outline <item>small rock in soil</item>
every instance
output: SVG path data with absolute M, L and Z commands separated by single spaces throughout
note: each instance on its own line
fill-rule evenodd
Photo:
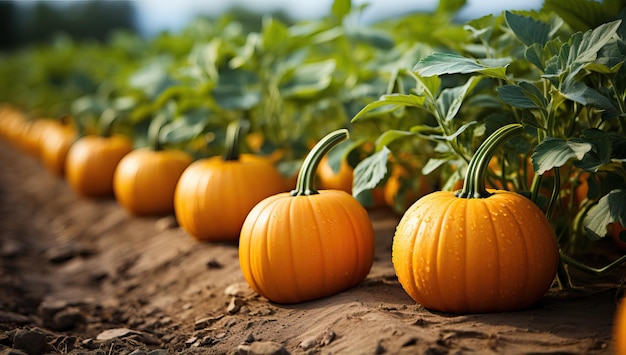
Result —
M 254 342 L 250 344 L 246 343 L 239 345 L 237 350 L 239 355 L 289 355 L 289 352 L 282 344 L 274 342 L 269 341 L 267 342 Z
M 6 324 L 23 325 L 31 323 L 31 320 L 27 317 L 20 314 L 15 313 L 11 312 L 0 311 L 0 324 Z
M 220 316 L 212 317 L 208 317 L 197 320 L 194 324 L 194 330 L 198 330 L 203 329 L 208 327 L 212 324 L 221 319 L 225 316 L 223 315 L 218 315 Z
M 74 245 L 70 244 L 62 245 L 52 247 L 45 252 L 45 256 L 47 260 L 51 263 L 56 264 L 65 262 L 71 259 L 80 254 L 79 248 Z
M 128 354 L 129 355 L 147 355 L 147 353 L 145 351 L 138 349 L 136 350 L 135 350 Z
M 223 265 L 216 260 L 215 257 L 207 262 L 207 268 L 212 269 L 219 269 L 223 268 Z
M 82 312 L 81 310 L 75 307 L 69 307 L 60 311 L 55 314 L 52 319 L 52 323 L 48 325 L 49 328 L 55 330 L 68 330 L 73 329 L 85 324 L 87 320 L 86 316 Z
M 227 312 L 232 315 L 237 313 L 240 311 L 241 307 L 245 305 L 246 303 L 243 299 L 236 297 L 232 297 L 227 308 Z
M 17 349 L 6 349 L 1 352 L 0 351 L 0 355 L 29 355 L 25 352 Z
M 0 257 L 8 259 L 10 258 L 14 258 L 20 256 L 24 251 L 25 249 L 17 242 L 9 239 L 4 241 L 0 247 Z
M 104 331 L 97 335 L 96 339 L 99 340 L 108 340 L 116 338 L 120 338 L 126 336 L 136 334 L 138 334 L 138 332 L 127 328 L 116 328 L 112 329 L 109 329 Z
M 45 335 L 41 332 L 35 330 L 19 329 L 15 334 L 12 347 L 16 349 L 22 350 L 30 355 L 36 355 L 43 354 L 47 350 L 48 346 L 47 340 Z
M 230 285 L 225 289 L 224 293 L 229 296 L 246 297 L 254 294 L 254 292 L 246 282 L 242 282 L 238 283 L 235 283 Z
M 160 218 L 155 222 L 155 228 L 159 231 L 163 231 L 171 229 L 178 227 L 178 224 L 174 216 L 168 216 Z

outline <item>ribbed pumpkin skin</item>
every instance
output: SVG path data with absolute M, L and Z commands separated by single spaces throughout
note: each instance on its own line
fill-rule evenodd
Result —
M 76 135 L 75 130 L 70 127 L 64 126 L 50 127 L 41 139 L 40 145 L 41 144 L 40 150 L 42 164 L 50 171 L 57 176 L 65 176 L 65 163 L 68 152 L 75 139 Z
M 99 136 L 84 136 L 73 144 L 69 150 L 66 159 L 66 179 L 69 185 L 79 194 L 88 197 L 107 197 L 113 195 L 113 178 L 116 166 L 125 155 L 132 151 L 132 141 L 126 137 L 122 136 L 103 137 Z
M 487 198 L 468 199 L 455 197 L 453 193 L 438 191 L 425 196 L 419 200 L 408 209 L 397 226 L 392 248 L 392 259 L 399 281 L 407 293 L 416 301 L 429 309 L 455 313 L 482 313 L 517 310 L 529 307 L 540 299 L 550 287 L 555 276 L 559 259 L 558 248 L 554 232 L 545 216 L 539 208 L 524 196 L 509 191 L 499 191 Z
M 286 304 L 297 303 L 329 296 L 358 285 L 367 275 L 373 263 L 375 245 L 373 229 L 366 210 L 350 195 L 340 190 L 321 190 L 315 195 L 295 197 L 285 193 L 267 198 L 254 207 L 246 219 L 242 228 L 239 245 L 239 259 L 243 274 L 249 285 L 258 293 L 273 302 Z
M 180 226 L 189 234 L 199 240 L 210 241 L 237 241 L 244 220 L 252 208 L 261 200 L 269 196 L 285 191 L 283 178 L 270 161 L 254 155 L 242 154 L 237 161 L 225 161 L 219 156 L 195 161 L 182 173 L 176 188 L 174 198 L 174 208 L 176 217 Z
M 174 212 L 174 192 L 178 181 L 183 172 L 192 162 L 192 156 L 180 150 L 165 150 L 137 149 L 124 156 L 116 168 L 114 176 L 114 192 L 116 199 L 120 205 L 133 214 L 138 215 L 164 215 Z

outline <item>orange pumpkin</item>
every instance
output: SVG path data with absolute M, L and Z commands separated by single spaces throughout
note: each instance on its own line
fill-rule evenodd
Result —
M 145 148 L 135 150 L 124 156 L 117 166 L 114 175 L 114 192 L 116 199 L 120 205 L 133 214 L 138 215 L 164 215 L 174 212 L 174 192 L 178 181 L 183 172 L 192 162 L 192 157 L 186 152 L 179 150 L 156 150 Z
M 320 189 L 332 189 L 344 191 L 348 193 L 352 193 L 352 187 L 354 175 L 353 169 L 347 161 L 348 160 L 342 158 L 339 169 L 336 173 L 329 163 L 328 157 L 326 154 L 320 162 L 317 171 L 318 184 Z
M 46 133 L 41 139 L 40 146 L 40 156 L 42 163 L 49 171 L 58 176 L 64 176 L 65 172 L 65 163 L 68 151 L 76 139 L 77 133 L 71 126 L 63 125 L 49 128 Z
M 555 277 L 559 259 L 558 247 L 554 231 L 544 214 L 535 204 L 525 197 L 516 193 L 502 190 L 486 191 L 484 176 L 492 151 L 504 140 L 522 132 L 522 125 L 514 124 L 504 127 L 492 134 L 477 151 L 468 168 L 463 189 L 456 193 L 449 191 L 438 191 L 422 197 L 406 211 L 397 227 L 392 246 L 392 260 L 399 282 L 413 299 L 429 309 L 455 313 L 475 313 L 508 311 L 526 308 L 540 299 L 550 287 Z
M 71 188 L 80 195 L 87 197 L 107 197 L 113 195 L 113 177 L 116 168 L 121 159 L 133 149 L 133 143 L 129 138 L 120 135 L 116 135 L 108 137 L 92 135 L 87 135 L 77 140 L 70 148 L 66 157 L 65 167 L 66 179 Z
M 626 298 L 622 298 L 617 307 L 614 320 L 613 329 L 614 353 L 617 355 L 626 355 Z
M 239 249 L 240 266 L 245 279 L 256 292 L 271 301 L 279 303 L 297 303 L 329 296 L 357 285 L 366 277 L 373 263 L 375 245 L 373 228 L 367 212 L 354 197 L 342 190 L 316 190 L 314 184 L 317 167 L 322 156 L 338 141 L 347 138 L 348 130 L 338 130 L 328 135 L 313 148 L 303 163 L 295 189 L 290 193 L 281 193 L 265 199 L 255 206 L 246 218 L 241 230 Z
M 391 174 L 384 186 L 383 191 L 385 203 L 389 206 L 396 212 L 400 214 L 404 213 L 411 205 L 421 197 L 433 191 L 433 185 L 427 176 L 420 174 L 412 179 L 406 169 L 400 165 L 394 165 Z
M 193 162 L 182 174 L 176 186 L 174 197 L 174 211 L 179 224 L 187 233 L 199 240 L 208 241 L 237 241 L 244 220 L 249 212 L 258 202 L 267 197 L 285 190 L 283 178 L 270 160 L 259 156 L 238 153 L 238 144 L 241 127 L 237 125 L 230 125 L 228 129 L 225 155 L 202 159 Z

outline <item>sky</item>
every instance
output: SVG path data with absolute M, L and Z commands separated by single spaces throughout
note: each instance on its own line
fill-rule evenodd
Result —
M 318 18 L 327 14 L 330 10 L 333 0 L 207 0 L 203 1 L 195 0 L 131 0 L 136 4 L 139 15 L 139 25 L 144 34 L 153 35 L 163 30 L 177 31 L 183 28 L 193 18 L 197 15 L 204 14 L 215 15 L 220 13 L 236 4 L 244 6 L 256 11 L 268 11 L 282 9 L 297 20 Z M 378 17 L 388 17 L 406 11 L 431 10 L 435 8 L 438 2 L 437 0 L 353 0 L 353 6 L 368 3 L 369 5 L 362 18 L 365 23 Z M 517 10 L 540 9 L 543 0 L 509 0 L 505 1 L 483 0 L 467 0 L 467 6 L 459 13 L 459 17 L 472 19 L 489 14 L 498 14 L 504 10 Z

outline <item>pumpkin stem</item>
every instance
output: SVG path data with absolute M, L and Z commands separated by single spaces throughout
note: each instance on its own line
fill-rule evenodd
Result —
M 485 198 L 491 195 L 486 189 L 485 180 L 489 162 L 497 148 L 502 144 L 523 131 L 523 127 L 519 122 L 501 127 L 488 137 L 479 147 L 469 163 L 464 182 L 463 188 L 455 193 L 455 196 L 462 198 Z
M 340 142 L 350 137 L 347 129 L 338 129 L 328 134 L 317 143 L 307 155 L 303 163 L 297 178 L 296 184 L 296 188 L 290 192 L 290 196 L 305 196 L 317 194 L 318 192 L 315 187 L 315 182 L 316 172 L 319 164 L 324 155 L 333 147 Z
M 163 149 L 160 139 L 160 133 L 162 129 L 167 122 L 167 117 L 164 115 L 158 115 L 150 124 L 148 130 L 148 141 L 150 145 L 154 151 L 159 151 Z
M 223 156 L 223 161 L 235 161 L 239 160 L 239 145 L 240 137 L 248 131 L 250 125 L 248 120 L 243 119 L 231 122 L 227 127 L 225 145 L 225 152 Z
M 100 125 L 100 135 L 104 137 L 110 137 L 113 132 L 113 125 L 121 115 L 116 110 L 111 108 L 108 108 L 101 114 L 99 123 Z

